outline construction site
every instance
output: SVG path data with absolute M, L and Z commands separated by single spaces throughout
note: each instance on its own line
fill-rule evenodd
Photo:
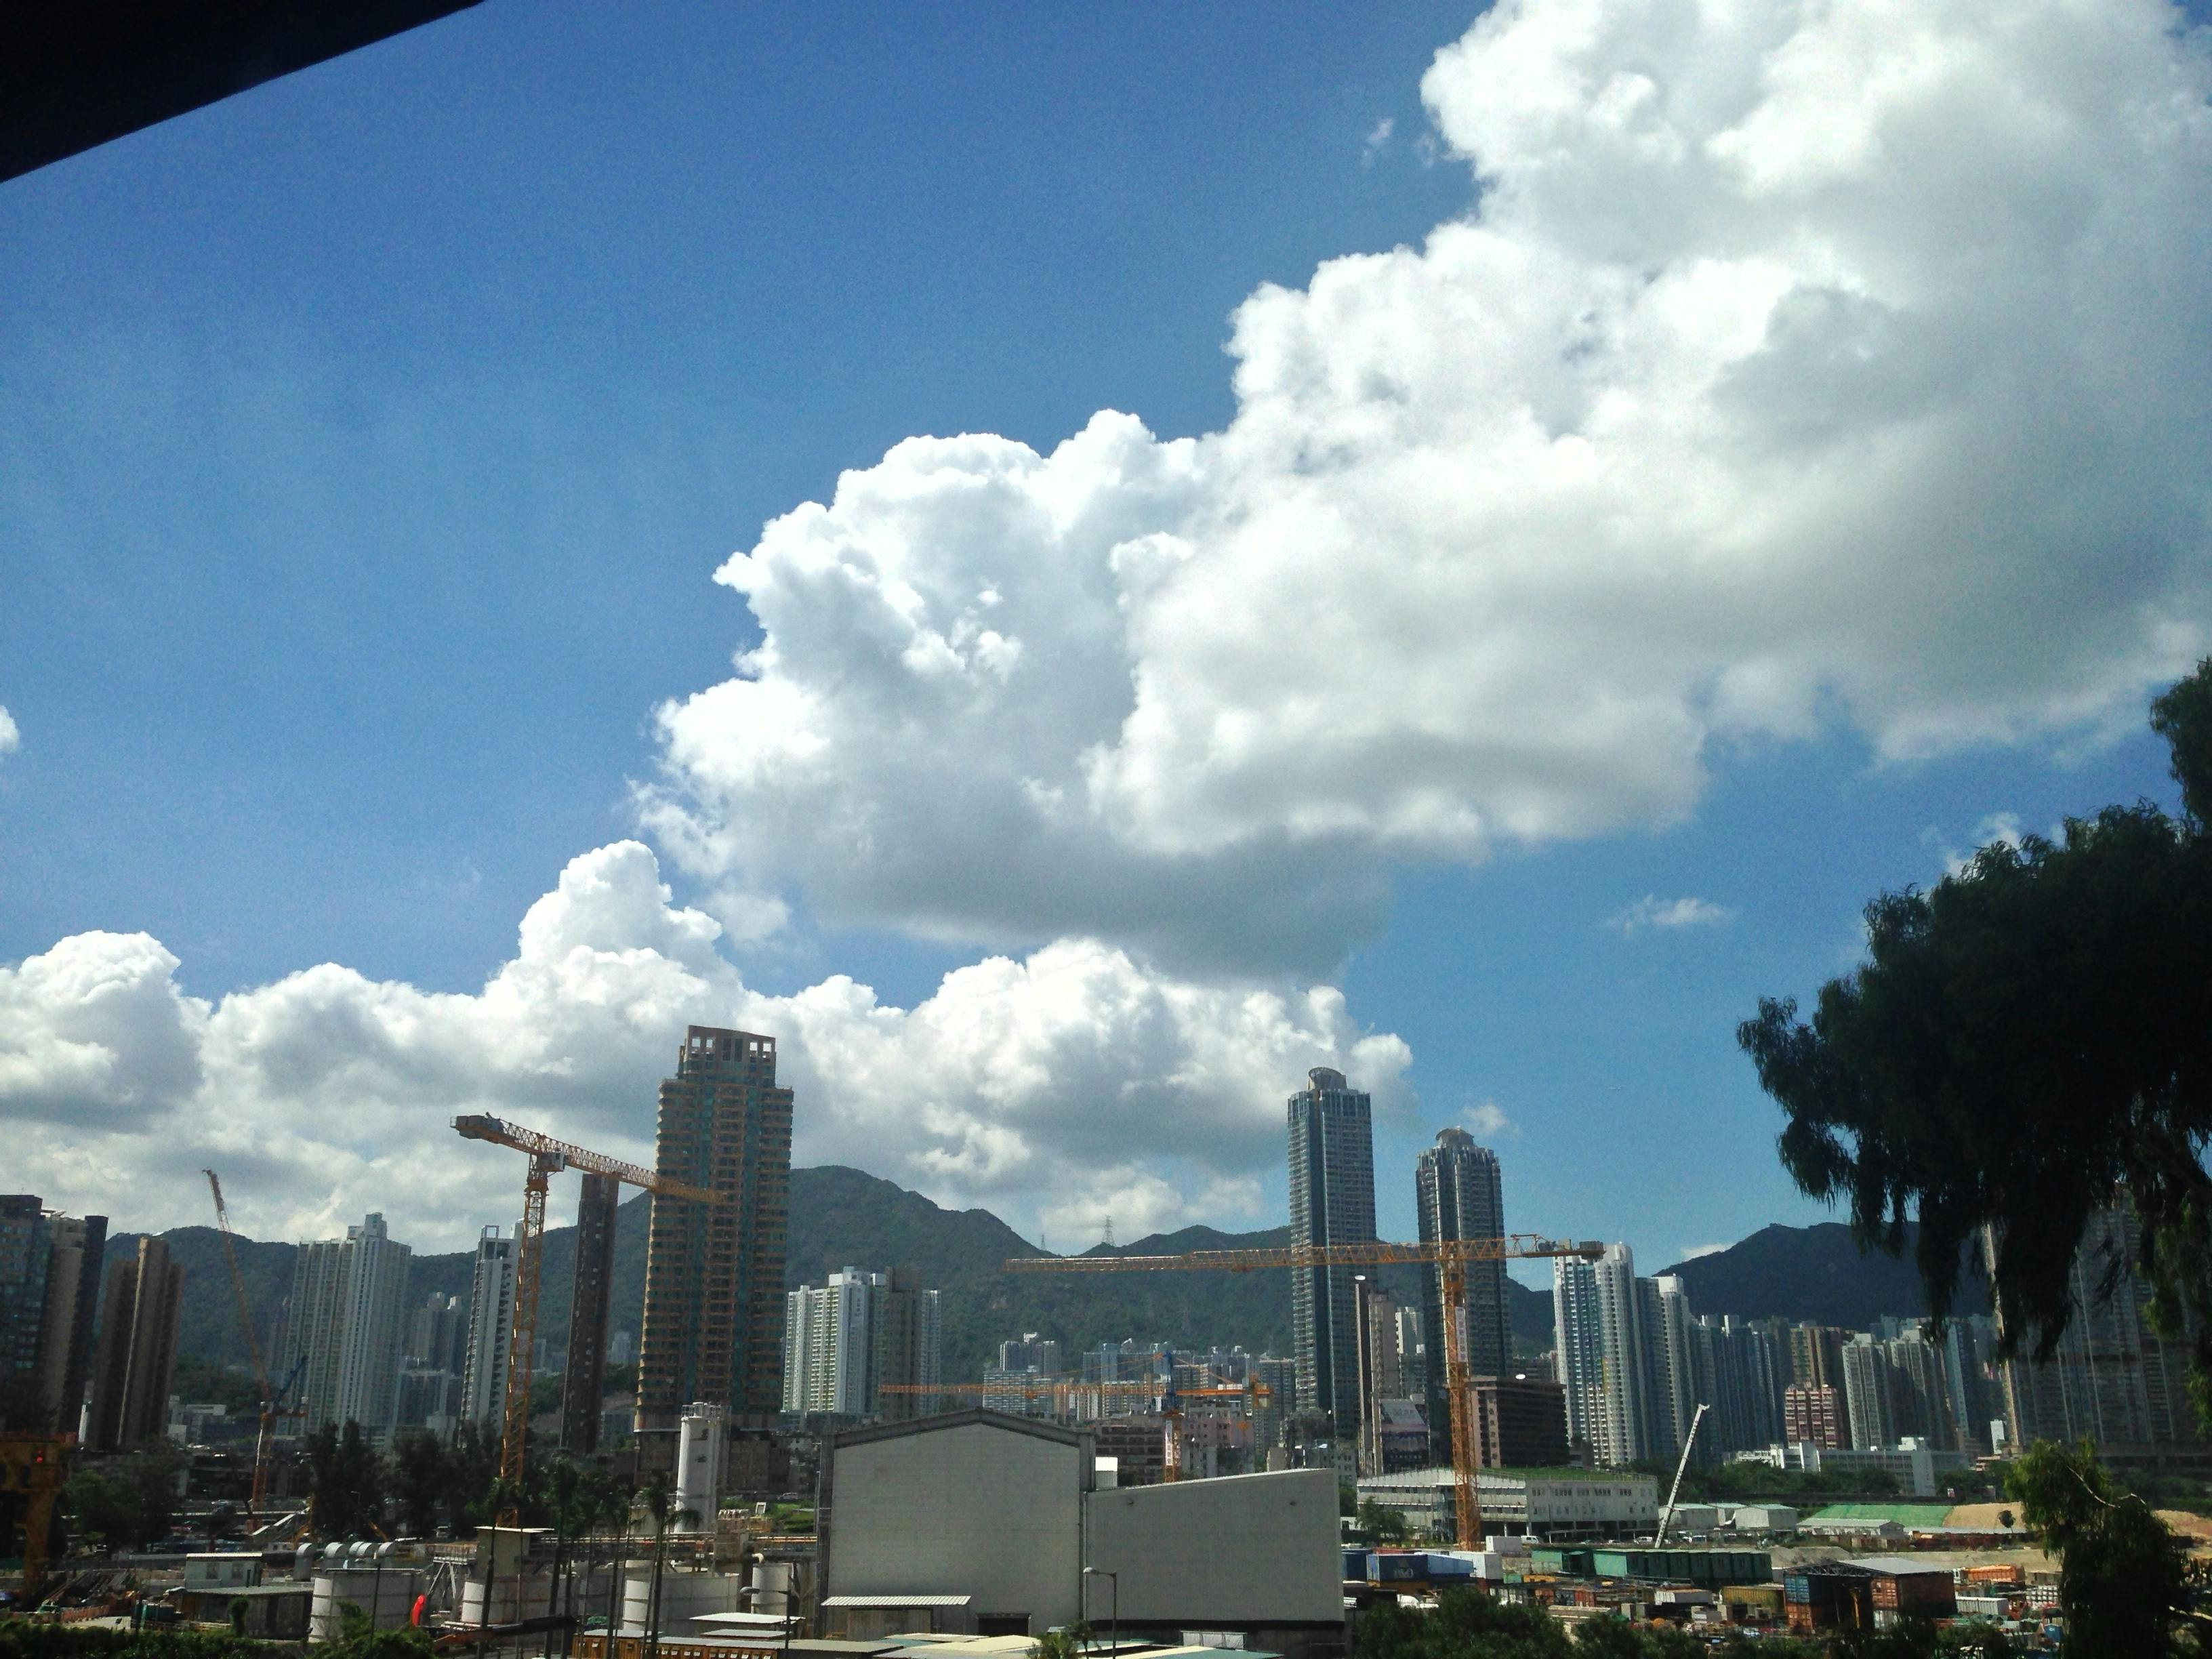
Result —
M 1292 1242 L 1261 1248 L 1012 1255 L 995 1264 L 1006 1285 L 1121 1275 L 1220 1276 L 1287 1290 L 1297 1352 L 1286 1358 L 1126 1340 L 1080 1353 L 1034 1330 L 1004 1342 L 977 1382 L 943 1375 L 940 1294 L 910 1268 L 842 1267 L 819 1287 L 787 1282 L 792 1091 L 777 1085 L 772 1037 L 695 1025 L 661 1091 L 652 1169 L 483 1113 L 452 1120 L 463 1153 L 521 1161 L 518 1224 L 478 1241 L 467 1309 L 436 1291 L 402 1335 L 410 1254 L 374 1212 L 341 1239 L 303 1243 L 273 1317 L 216 1170 L 203 1170 L 230 1326 L 252 1394 L 222 1443 L 173 1390 L 183 1270 L 151 1237 L 98 1271 L 102 1218 L 64 1218 L 9 1198 L 0 1216 L 46 1252 L 40 1369 L 49 1426 L 0 1433 L 0 1516 L 21 1552 L 7 1613 L 56 1626 L 204 1627 L 252 1642 L 323 1644 L 388 1630 L 435 1650 L 629 1659 L 799 1653 L 995 1659 L 1079 1627 L 1116 1654 L 1207 1649 L 1334 1659 L 1361 1618 L 1469 1589 L 1569 1621 L 1611 1615 L 1702 1628 L 1838 1630 L 1972 1610 L 2033 1623 L 2044 1571 L 2008 1531 L 1936 1538 L 1768 1507 L 1682 1503 L 1682 1486 L 1712 1407 L 1693 1404 L 1660 1474 L 1593 1460 L 1555 1381 L 1499 1367 L 1502 1268 L 1549 1262 L 1562 1283 L 1615 1261 L 1620 1248 L 1501 1231 L 1494 1169 L 1444 1135 L 1463 1190 L 1425 1212 L 1420 1241 L 1382 1241 L 1364 1211 L 1364 1099 L 1326 1067 L 1293 1102 Z M 619 1193 L 646 1194 L 649 1221 L 634 1367 L 611 1331 Z M 563 1317 L 546 1340 L 548 1204 L 564 1175 L 580 1176 Z M 1420 1321 L 1383 1291 L 1382 1274 L 1429 1286 L 1432 1340 L 1407 1350 Z M 1918 1553 L 1963 1540 L 1997 1552 L 1953 1570 Z M 1467 1171 L 1492 1183 L 1487 1223 L 1471 1199 Z

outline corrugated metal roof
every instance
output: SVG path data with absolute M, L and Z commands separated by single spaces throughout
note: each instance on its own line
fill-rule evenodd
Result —
M 1939 1503 L 1884 1502 L 1850 1502 L 1828 1504 L 1814 1511 L 1808 1519 L 1829 1522 L 1891 1520 L 1905 1526 L 1937 1525 L 1946 1523 L 1951 1505 Z
M 972 1601 L 972 1595 L 915 1593 L 878 1595 L 842 1595 L 824 1597 L 823 1607 L 870 1609 L 890 1609 L 925 1607 L 965 1607 Z
M 1852 1559 L 1848 1565 L 1885 1576 L 1898 1577 L 1923 1575 L 1939 1575 L 1948 1580 L 1952 1576 L 1952 1569 L 1947 1565 L 1911 1557 L 1890 1555 Z

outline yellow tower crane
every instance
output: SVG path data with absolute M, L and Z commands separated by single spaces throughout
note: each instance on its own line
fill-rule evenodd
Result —
M 1457 1543 L 1463 1549 L 1480 1548 L 1481 1534 L 1468 1366 L 1462 1324 L 1466 1267 L 1472 1262 L 1565 1256 L 1595 1261 L 1603 1255 L 1603 1244 L 1517 1234 L 1503 1237 L 1409 1243 L 1381 1242 L 1207 1251 L 1160 1256 L 1036 1256 L 1006 1261 L 1005 1270 L 1020 1273 L 1100 1273 L 1136 1271 L 1251 1271 L 1404 1264 L 1439 1267 L 1443 1279 L 1442 1306 Z
M 463 1137 L 522 1151 L 528 1158 L 524 1211 L 516 1232 L 514 1294 L 500 1458 L 501 1505 L 498 1525 L 518 1526 L 525 1467 L 539 1285 L 540 1255 L 549 1177 L 566 1169 L 606 1176 L 660 1195 L 710 1204 L 728 1202 L 725 1194 L 642 1168 L 484 1114 L 454 1117 L 452 1127 Z

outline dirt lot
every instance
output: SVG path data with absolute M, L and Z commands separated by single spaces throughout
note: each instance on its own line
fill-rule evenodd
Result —
M 1796 1547 L 1780 1547 L 1772 1552 L 1774 1568 L 1778 1574 L 1787 1567 L 1811 1562 L 1863 1559 L 1872 1554 L 1899 1555 L 1936 1567 L 1954 1571 L 1972 1566 L 2006 1564 L 2018 1565 L 2025 1576 L 2043 1570 L 2056 1570 L 2057 1563 L 2037 1547 L 1989 1549 L 1917 1549 L 1903 1547 L 1845 1549 L 1826 1544 Z
M 2212 1555 L 2212 1517 L 2181 1510 L 2162 1510 L 2155 1512 L 2175 1531 L 2191 1540 L 2191 1554 L 2200 1556 Z
M 1999 1528 L 2001 1514 L 2009 1510 L 2017 1516 L 2017 1505 L 2002 1502 L 1955 1505 L 1947 1513 L 1946 1524 L 1954 1527 L 1980 1528 L 1996 1530 Z

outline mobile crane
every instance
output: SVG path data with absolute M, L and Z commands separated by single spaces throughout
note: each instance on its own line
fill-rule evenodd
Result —
M 273 1457 L 276 1424 L 282 1419 L 302 1415 L 301 1408 L 284 1405 L 304 1370 L 305 1355 L 296 1361 L 281 1387 L 274 1387 L 255 1332 L 251 1304 L 236 1251 L 234 1234 L 217 1174 L 211 1168 L 202 1170 L 210 1185 L 218 1227 L 236 1300 L 240 1328 L 257 1385 L 259 1405 L 258 1432 L 246 1518 L 249 1532 L 256 1526 L 267 1494 Z

